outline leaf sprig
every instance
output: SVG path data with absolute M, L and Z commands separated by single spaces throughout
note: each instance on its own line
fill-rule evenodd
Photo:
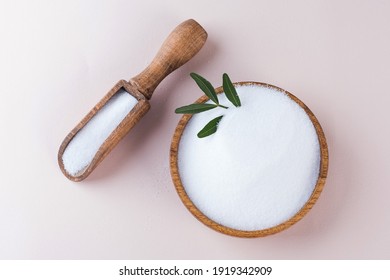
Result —
M 190 75 L 195 81 L 199 87 L 205 94 L 214 104 L 204 103 L 196 103 L 180 107 L 175 110 L 175 113 L 182 114 L 195 114 L 210 110 L 219 107 L 224 109 L 228 109 L 228 107 L 220 104 L 218 97 L 212 84 L 203 77 L 195 73 L 191 73 Z M 241 107 L 241 102 L 236 90 L 229 77 L 225 72 L 223 75 L 223 89 L 225 94 L 227 98 L 235 107 Z M 197 135 L 200 139 L 211 135 L 216 132 L 218 127 L 219 123 L 223 117 L 223 114 L 213 119 L 205 125 L 205 126 Z

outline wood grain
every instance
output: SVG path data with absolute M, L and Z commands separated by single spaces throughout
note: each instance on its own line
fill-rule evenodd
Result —
M 63 141 L 59 149 L 58 156 L 58 163 L 63 174 L 69 179 L 77 182 L 83 180 L 88 177 L 91 173 L 119 142 L 146 113 L 150 107 L 149 100 L 158 84 L 168 75 L 191 59 L 203 46 L 207 38 L 207 33 L 195 20 L 189 19 L 176 27 L 167 38 L 162 45 L 156 56 L 147 68 L 128 82 L 124 80 L 119 81 L 100 101 L 76 126 L 66 137 Z M 110 135 L 100 147 L 90 164 L 78 174 L 74 176 L 68 173 L 64 166 L 62 158 L 65 149 L 75 136 L 109 100 L 114 95 L 122 88 L 138 100 L 136 105 Z
M 305 110 L 316 130 L 320 146 L 320 169 L 318 179 L 315 187 L 309 199 L 303 207 L 290 219 L 274 227 L 261 230 L 249 231 L 245 231 L 227 227 L 217 223 L 209 218 L 200 211 L 189 198 L 186 192 L 180 177 L 180 172 L 178 164 L 179 143 L 184 130 L 192 115 L 183 115 L 177 126 L 172 139 L 170 151 L 170 164 L 171 176 L 177 192 L 183 203 L 192 214 L 201 222 L 207 226 L 221 233 L 233 236 L 247 238 L 262 237 L 277 233 L 288 228 L 303 218 L 313 206 L 319 197 L 325 184 L 328 170 L 329 158 L 326 138 L 319 122 L 313 113 L 304 103 L 291 93 L 280 88 L 269 84 L 257 82 L 240 82 L 234 84 L 235 86 L 250 85 L 254 85 L 270 87 L 286 93 L 289 97 Z M 196 101 L 196 103 L 203 103 L 207 101 L 209 97 L 203 96 Z M 223 88 L 220 87 L 215 90 L 219 94 L 223 92 Z
M 81 181 L 88 177 L 91 173 L 119 142 L 146 113 L 150 107 L 148 100 L 131 84 L 124 80 L 120 80 L 77 125 L 66 137 L 59 148 L 58 157 L 58 162 L 61 170 L 66 177 L 71 180 L 76 182 Z M 90 164 L 83 170 L 74 176 L 68 173 L 65 168 L 62 160 L 62 156 L 66 148 L 75 136 L 93 117 L 108 101 L 113 96 L 122 88 L 138 100 L 138 102 L 135 106 L 112 133 L 109 136 L 100 147 Z
M 203 46 L 207 38 L 207 33 L 195 20 L 190 19 L 177 26 L 167 38 L 162 45 L 158 53 L 148 67 L 138 75 L 130 79 L 130 83 L 134 84 L 143 95 L 148 99 L 150 99 L 155 89 L 161 81 L 168 75 L 191 59 Z

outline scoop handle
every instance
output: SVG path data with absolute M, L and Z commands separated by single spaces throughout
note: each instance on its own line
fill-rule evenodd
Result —
M 189 19 L 177 26 L 166 39 L 160 48 L 154 59 L 146 69 L 136 76 L 132 78 L 129 82 L 138 88 L 139 91 L 148 99 L 150 99 L 155 89 L 164 78 L 191 59 L 203 46 L 207 38 L 207 33 L 194 19 Z

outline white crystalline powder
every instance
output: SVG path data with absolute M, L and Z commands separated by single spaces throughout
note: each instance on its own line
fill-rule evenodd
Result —
M 284 222 L 296 214 L 308 200 L 312 193 L 319 175 L 320 157 L 319 141 L 313 124 L 303 109 L 284 93 L 275 89 L 262 86 L 242 86 L 236 88 L 243 106 L 236 108 L 222 95 L 218 95 L 222 105 L 230 104 L 227 110 L 220 108 L 194 115 L 187 125 L 179 145 L 178 164 L 181 179 L 186 192 L 198 209 L 211 219 L 225 226 L 240 230 L 259 230 L 269 228 Z M 207 122 L 224 113 L 216 133 L 200 140 L 197 135 Z
M 137 103 L 137 99 L 124 90 L 120 90 L 112 97 L 110 99 L 101 109 L 76 135 L 67 146 L 63 154 L 62 158 L 65 169 L 70 175 L 75 176 L 84 170 L 92 161 L 99 148 L 125 117 Z

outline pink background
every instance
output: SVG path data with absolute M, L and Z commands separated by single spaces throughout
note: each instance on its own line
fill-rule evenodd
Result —
M 5 259 L 85 259 L 374 259 L 388 259 L 390 255 L 389 174 L 390 99 L 388 89 L 390 73 L 390 1 L 190 1 L 5 1 L 0 3 L 0 95 L 0 120 L 2 129 L 0 167 L 0 258 Z M 250 80 L 271 83 L 292 92 L 307 104 L 320 120 L 328 141 L 330 156 L 329 176 L 322 195 L 313 209 L 302 221 L 286 231 L 266 238 L 242 239 L 226 236 L 211 230 L 196 220 L 182 204 L 170 179 L 169 166 L 169 148 L 172 135 L 180 116 L 173 114 L 174 108 L 196 100 L 202 94 L 189 77 L 191 70 L 203 75 L 218 87 L 221 83 L 221 74 L 227 71 L 234 82 Z M 209 37 L 205 46 L 193 60 L 167 78 L 157 89 L 152 100 L 152 109 L 132 132 L 127 136 L 85 182 L 74 183 L 66 179 L 59 170 L 56 159 L 58 147 L 65 136 L 119 79 L 127 79 L 137 74 L 149 63 L 163 40 L 176 25 L 187 18 L 194 18 L 208 31 Z

